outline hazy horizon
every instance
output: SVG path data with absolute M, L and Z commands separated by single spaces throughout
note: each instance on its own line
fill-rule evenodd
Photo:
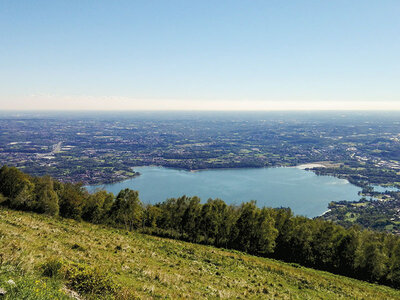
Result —
M 40 1 L 3 1 L 0 5 L 1 46 L 0 53 L 0 110 L 155 110 L 260 111 L 357 110 L 400 110 L 400 41 L 398 37 L 400 30 L 400 2 L 390 0 L 378 1 L 367 0 L 343 1 L 320 1 L 300 0 L 287 2 L 275 1 L 212 1 L 190 2 L 174 0 L 170 1 L 124 1 L 118 2 Z
M 33 105 L 28 105 L 24 103 L 19 104 L 15 101 L 10 101 L 10 105 L 4 105 L 0 110 L 7 111 L 29 111 L 33 110 L 40 111 L 58 111 L 62 110 L 69 111 L 239 111 L 247 112 L 256 111 L 316 111 L 400 111 L 400 102 L 386 101 L 376 102 L 368 101 L 364 102 L 336 101 L 337 102 L 297 101 L 280 102 L 264 101 L 196 101 L 173 101 L 163 100 L 157 101 L 149 100 L 144 103 L 141 101 L 128 101 L 125 99 L 118 99 L 112 98 L 108 100 L 104 98 L 90 98 L 86 100 L 78 98 L 69 98 L 69 101 L 60 101 L 56 99 L 48 99 L 37 102 Z M 112 104 L 106 104 L 110 101 Z

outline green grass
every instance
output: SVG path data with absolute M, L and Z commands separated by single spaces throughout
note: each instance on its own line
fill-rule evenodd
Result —
M 359 214 L 351 212 L 347 212 L 345 215 L 345 221 L 348 221 L 354 223 L 357 219 L 359 216 Z M 350 216 L 353 215 L 353 217 Z
M 61 281 L 61 280 L 42 278 L 37 273 L 28 274 L 18 267 L 14 265 L 2 265 L 0 268 L 0 287 L 8 292 L 2 297 L 0 295 L 0 299 L 8 299 L 12 300 L 19 299 L 33 299 L 38 300 L 61 299 L 71 299 L 66 293 Z
M 295 265 L 249 255 L 243 253 L 128 232 L 71 220 L 52 218 L 36 214 L 0 209 L 0 242 L 1 264 L 0 287 L 7 289 L 5 282 L 10 279 L 16 281 L 15 295 L 31 295 L 26 297 L 17 296 L 13 299 L 62 299 L 66 297 L 61 286 L 68 283 L 63 279 L 47 279 L 41 276 L 41 266 L 45 263 L 56 259 L 67 262 L 81 263 L 108 274 L 119 288 L 112 296 L 118 299 L 186 298 L 197 299 L 205 298 L 258 299 L 400 299 L 400 291 L 394 289 Z M 36 281 L 45 282 L 48 297 L 35 298 Z M 103 298 L 95 295 L 85 295 L 88 299 Z

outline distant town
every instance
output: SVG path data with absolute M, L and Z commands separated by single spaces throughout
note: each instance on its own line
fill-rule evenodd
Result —
M 400 124 L 397 114 L 377 114 L 357 113 L 349 115 L 334 113 L 311 114 L 277 113 L 230 114 L 226 113 L 130 113 L 98 114 L 92 113 L 45 115 L 38 113 L 0 115 L 0 165 L 15 166 L 32 175 L 49 175 L 63 182 L 80 182 L 85 185 L 117 182 L 140 175 L 134 167 L 152 165 L 191 170 L 218 168 L 248 168 L 290 166 L 318 162 L 312 169 L 317 175 L 329 175 L 347 179 L 352 183 L 363 188 L 361 197 L 370 204 L 354 205 L 350 203 L 333 205 L 324 218 L 339 220 L 348 225 L 358 218 L 357 214 L 366 214 L 366 207 L 379 205 L 369 200 L 379 201 L 380 211 L 385 210 L 385 221 L 367 225 L 400 232 L 399 195 L 397 191 L 370 191 L 371 186 L 400 187 Z
M 305 115 L 258 114 L 254 115 L 196 115 L 196 117 L 181 115 L 175 118 L 167 114 L 161 116 L 119 115 L 108 115 L 101 117 L 92 114 L 75 116 L 65 115 L 55 117 L 28 115 L 22 117 L 2 115 L 0 119 L 0 163 L 19 167 L 34 175 L 49 174 L 59 180 L 92 184 L 116 182 L 136 175 L 133 170 L 134 166 L 154 165 L 192 170 L 211 168 L 226 168 L 287 166 L 315 162 L 331 162 L 330 166 L 354 169 L 368 169 L 368 173 L 363 175 L 366 182 L 381 184 L 398 184 L 400 178 L 385 179 L 385 173 L 396 174 L 400 169 L 400 125 L 395 117 L 390 118 L 363 116 L 353 118 L 332 114 L 322 117 L 315 118 Z M 337 172 L 349 177 L 348 170 L 340 173 L 340 168 L 333 168 Z M 363 180 L 359 177 L 354 183 L 362 184 Z

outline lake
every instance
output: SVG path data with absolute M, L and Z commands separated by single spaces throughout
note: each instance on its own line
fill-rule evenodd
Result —
M 210 198 L 220 198 L 229 204 L 238 204 L 255 199 L 258 206 L 279 207 L 290 207 L 295 214 L 313 217 L 320 215 L 326 211 L 329 202 L 342 200 L 355 201 L 359 200 L 358 192 L 362 189 L 351 184 L 346 180 L 328 176 L 317 176 L 313 172 L 304 170 L 300 168 L 288 168 L 284 167 L 274 168 L 236 169 L 221 169 L 205 170 L 193 172 L 182 170 L 157 167 L 138 167 L 133 170 L 140 172 L 141 176 L 121 182 L 111 184 L 86 187 L 91 192 L 99 188 L 117 194 L 122 189 L 128 188 L 138 190 L 141 201 L 146 204 L 160 202 L 172 197 L 178 197 L 183 195 L 200 197 L 203 203 Z
M 373 188 L 375 192 L 384 193 L 387 191 L 392 192 L 398 192 L 399 190 L 399 188 L 390 186 L 384 186 L 376 185 L 372 185 Z

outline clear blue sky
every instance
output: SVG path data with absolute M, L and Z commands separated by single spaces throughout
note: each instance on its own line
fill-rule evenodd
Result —
M 241 103 L 238 107 L 259 108 L 264 103 L 272 104 L 282 102 L 310 105 L 310 101 L 321 104 L 358 102 L 362 103 L 382 101 L 394 108 L 400 106 L 400 1 L 355 0 L 347 1 L 170 1 L 14 1 L 0 0 L 0 109 L 38 108 L 101 109 L 115 108 L 111 101 L 121 109 L 162 108 L 195 108 L 207 105 L 211 108 L 229 108 Z

